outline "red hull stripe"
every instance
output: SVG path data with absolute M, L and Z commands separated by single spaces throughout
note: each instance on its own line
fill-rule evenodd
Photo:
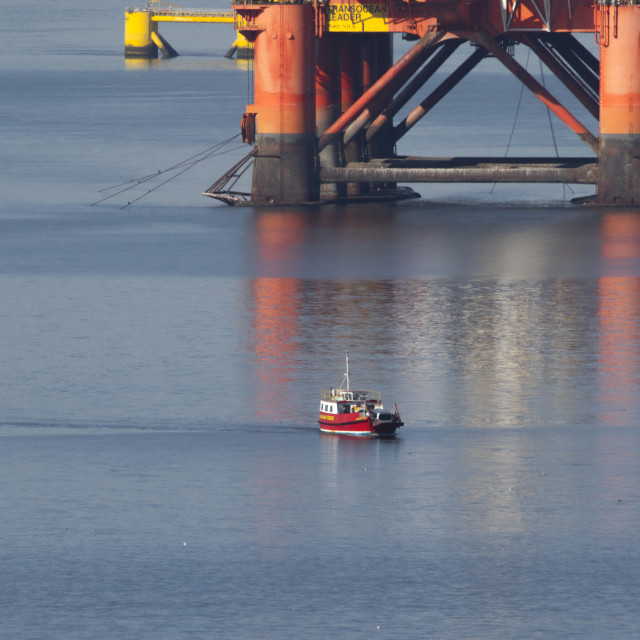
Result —
M 318 422 L 322 425 L 330 427 L 339 428 L 345 427 L 351 425 L 358 425 L 365 428 L 371 429 L 371 424 L 370 420 L 366 419 L 367 420 L 360 420 L 338 421 L 329 421 L 319 420 Z

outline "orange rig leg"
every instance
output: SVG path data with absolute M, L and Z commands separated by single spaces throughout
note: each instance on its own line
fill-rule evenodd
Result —
M 623 4 L 617 5 L 601 4 L 599 12 L 600 68 L 600 134 L 599 138 L 597 200 L 599 204 L 640 205 L 640 6 L 633 4 Z
M 319 184 L 315 174 L 316 136 L 314 6 L 310 4 L 278 4 L 262 8 L 260 19 L 264 27 L 255 40 L 254 106 L 256 114 L 256 141 L 257 151 L 253 173 L 251 201 L 257 204 L 291 204 L 318 201 Z
M 316 121 L 318 134 L 322 135 L 327 128 L 341 115 L 341 58 L 335 54 L 342 43 L 339 35 L 327 32 L 317 39 L 316 99 Z M 336 138 L 319 153 L 319 162 L 321 167 L 333 167 L 340 166 L 338 141 Z M 320 184 L 320 198 L 329 200 L 344 196 L 346 190 L 343 185 L 339 185 L 335 183 Z

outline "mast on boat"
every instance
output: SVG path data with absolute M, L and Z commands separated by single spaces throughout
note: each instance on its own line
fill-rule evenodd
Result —
M 345 352 L 346 360 L 346 370 L 342 384 L 341 387 L 346 390 L 346 391 L 350 391 L 350 381 L 349 362 L 348 351 Z M 345 389 L 345 385 L 346 385 L 346 389 Z

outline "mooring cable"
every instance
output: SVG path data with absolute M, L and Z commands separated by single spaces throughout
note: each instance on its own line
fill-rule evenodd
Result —
M 551 111 L 547 105 L 546 110 L 548 119 L 552 138 L 554 147 L 556 153 L 556 157 L 560 158 L 554 129 L 553 125 L 553 121 L 551 117 Z M 543 64 L 541 59 L 539 59 L 541 82 L 542 86 L 546 88 L 544 76 Z M 563 198 L 566 196 L 565 187 L 569 189 L 574 196 L 576 192 L 572 189 L 568 183 L 563 183 Z
M 189 157 L 173 166 L 163 170 L 159 170 L 155 173 L 140 177 L 131 179 L 125 182 L 110 186 L 99 190 L 100 193 L 137 181 L 142 181 L 179 167 L 185 163 L 199 156 L 209 152 L 214 149 L 216 149 L 228 143 L 239 136 L 241 134 L 236 134 L 236 135 L 226 140 Z
M 240 133 L 233 136 L 206 149 L 183 160 L 165 169 L 161 170 L 108 187 L 99 190 L 98 193 L 104 193 L 123 186 L 125 187 L 96 201 L 89 206 L 98 204 L 129 190 L 134 188 L 147 181 L 169 172 L 181 169 L 178 173 L 154 188 L 147 191 L 143 196 L 155 190 L 199 163 L 212 157 L 219 155 L 217 152 L 234 140 L 240 137 Z M 236 148 L 226 150 L 221 153 L 227 153 L 242 147 L 234 147 Z M 133 203 L 141 198 L 136 198 Z M 130 202 L 125 207 L 132 203 Z
M 506 158 L 508 154 L 514 134 L 518 117 L 522 102 L 524 89 L 525 86 L 523 82 L 521 82 L 520 92 L 516 111 L 511 132 L 507 146 L 504 156 Z M 525 65 L 525 71 L 528 70 L 528 66 L 530 57 L 531 49 L 527 49 L 527 59 Z M 498 183 L 494 182 L 490 191 L 490 194 L 492 194 L 497 184 Z
M 203 160 L 220 155 L 224 155 L 221 153 L 210 153 L 210 154 L 191 163 L 180 171 L 144 193 L 138 197 L 132 200 L 120 208 L 123 210 L 132 204 L 140 200 L 144 197 L 163 186 L 175 178 L 181 175 Z M 243 148 L 243 145 L 224 151 L 226 153 Z

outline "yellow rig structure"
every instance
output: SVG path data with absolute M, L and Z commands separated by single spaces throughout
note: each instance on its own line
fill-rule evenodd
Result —
M 158 31 L 158 22 L 203 23 L 234 23 L 234 11 L 198 9 L 190 9 L 157 0 L 152 0 L 143 7 L 133 7 L 125 9 L 125 57 L 132 58 L 143 58 L 152 59 L 157 58 L 159 50 L 164 57 L 174 57 L 179 54 Z M 234 42 L 225 55 L 231 58 L 236 52 L 238 58 L 253 58 L 253 47 L 242 34 L 238 33 Z

